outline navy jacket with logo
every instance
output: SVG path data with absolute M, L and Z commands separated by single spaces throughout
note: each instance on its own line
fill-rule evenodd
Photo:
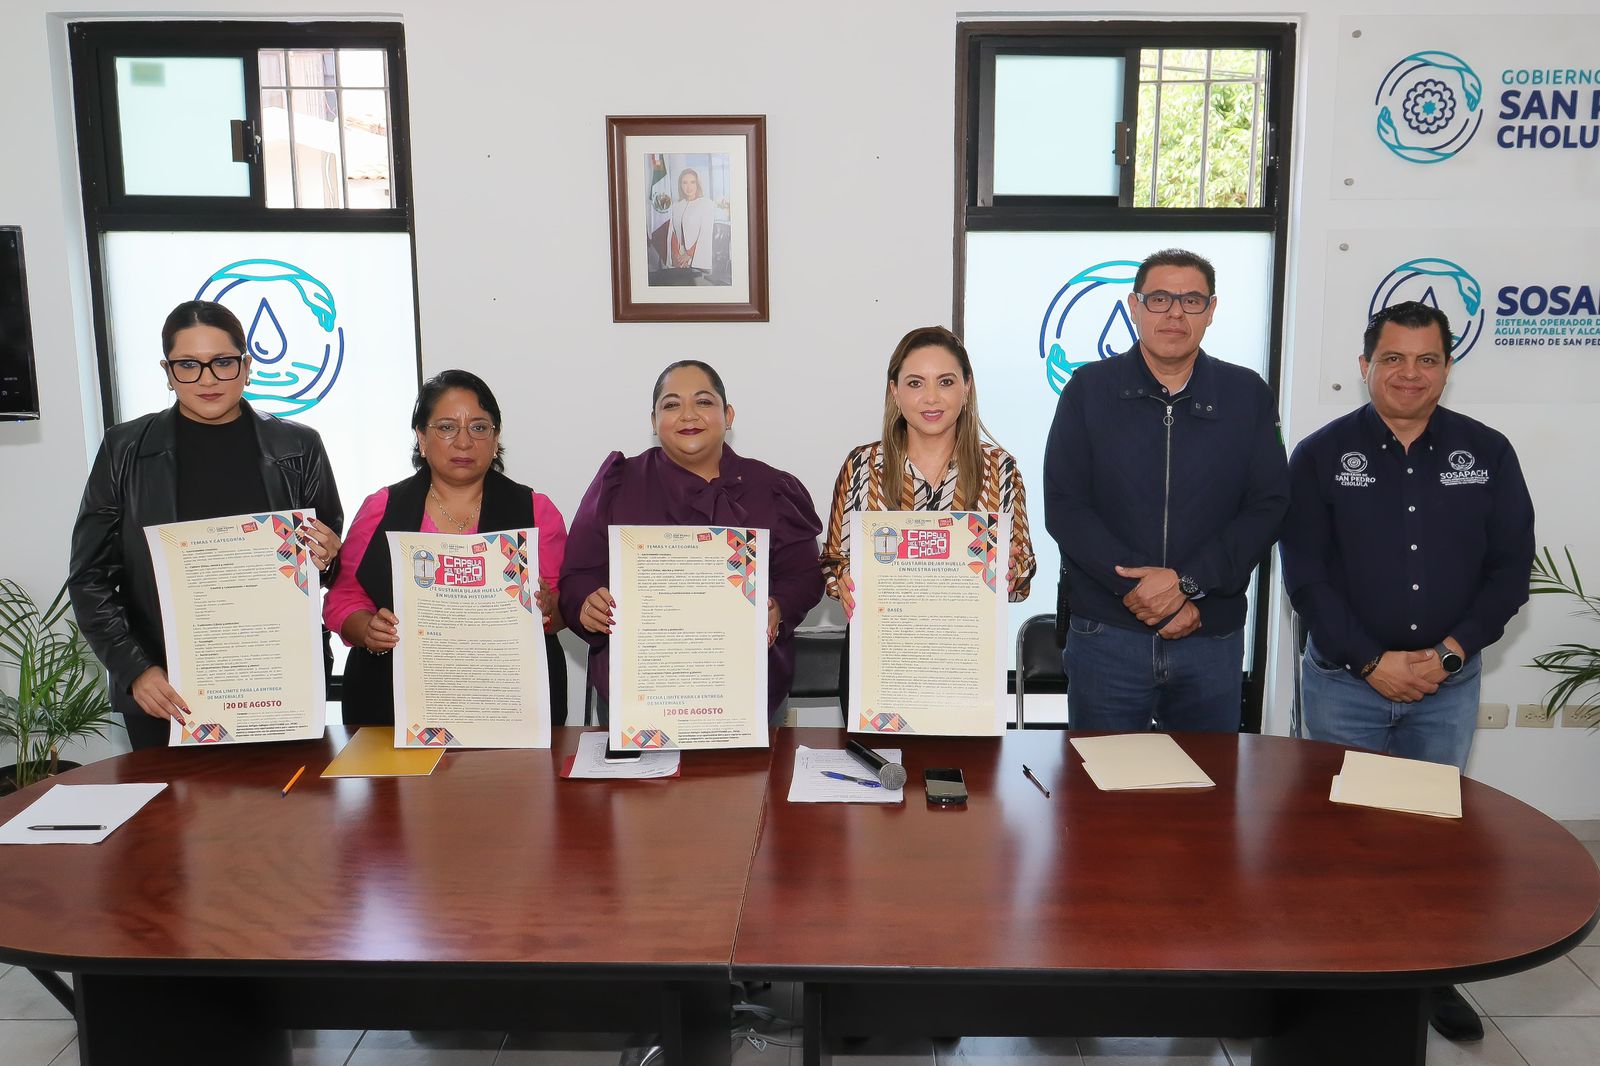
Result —
M 1254 371 L 1199 353 L 1188 384 L 1174 397 L 1167 396 L 1136 346 L 1120 356 L 1082 366 L 1073 373 L 1060 397 L 1044 456 L 1046 527 L 1059 544 L 1071 615 L 1125 628 L 1155 632 L 1135 618 L 1121 600 L 1138 582 L 1116 575 L 1115 566 L 1166 566 L 1194 579 L 1204 594 L 1196 600 L 1205 634 L 1224 635 L 1242 627 L 1246 613 L 1245 591 L 1253 570 L 1273 544 L 1289 501 L 1286 459 L 1271 389 Z
M 1528 599 L 1530 569 L 1534 554 L 1534 511 L 1515 451 L 1505 436 L 1472 418 L 1437 407 L 1422 435 L 1405 451 L 1370 404 L 1326 424 L 1296 447 L 1290 466 L 1292 501 L 1280 544 L 1286 588 L 1320 655 L 1355 674 L 1384 651 L 1432 648 L 1453 635 L 1469 657 L 1500 638 L 1506 624 Z

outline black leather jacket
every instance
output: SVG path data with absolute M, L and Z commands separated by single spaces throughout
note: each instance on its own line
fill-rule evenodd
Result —
M 117 425 L 108 430 L 91 469 L 73 531 L 68 586 L 76 622 L 110 675 L 113 708 L 123 712 L 139 712 L 129 692 L 134 679 L 151 666 L 166 666 L 159 600 L 143 527 L 176 521 L 176 406 Z M 253 421 L 260 449 L 262 479 L 271 509 L 314 508 L 320 520 L 342 534 L 343 514 L 334 478 L 320 436 L 308 427 L 256 412 L 242 401 L 243 416 Z

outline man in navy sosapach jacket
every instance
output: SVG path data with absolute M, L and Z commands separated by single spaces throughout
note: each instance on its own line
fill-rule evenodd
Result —
M 1148 256 L 1140 266 L 1127 304 L 1140 341 L 1129 352 L 1076 369 L 1062 392 L 1045 451 L 1046 527 L 1059 544 L 1070 615 L 1064 657 L 1071 729 L 1149 730 L 1235 731 L 1240 727 L 1246 592 L 1253 570 L 1274 542 L 1290 496 L 1273 392 L 1256 372 L 1209 356 L 1199 346 L 1216 307 L 1215 272 L 1206 258 L 1171 248 Z
M 1478 716 L 1482 651 L 1497 641 L 1529 596 L 1530 569 L 1535 555 L 1534 509 L 1515 450 L 1504 434 L 1439 404 L 1451 372 L 1453 335 L 1447 317 L 1433 305 L 1406 301 L 1380 311 L 1367 323 L 1359 366 L 1371 402 L 1330 422 L 1298 444 L 1291 465 L 1292 503 L 1280 543 L 1285 587 L 1309 634 L 1301 662 L 1305 731 L 1312 738 L 1465 769 Z M 1432 1025 L 1452 1040 L 1482 1040 L 1484 1029 L 1473 1007 L 1454 989 L 1443 985 L 1432 992 Z

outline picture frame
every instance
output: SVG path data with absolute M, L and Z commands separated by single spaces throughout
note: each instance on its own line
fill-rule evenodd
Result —
M 610 116 L 606 117 L 613 312 L 615 322 L 764 322 L 769 320 L 765 116 L 679 116 Z

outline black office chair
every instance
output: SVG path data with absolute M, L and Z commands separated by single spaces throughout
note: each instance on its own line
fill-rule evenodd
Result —
M 844 657 L 847 651 L 846 638 L 848 629 L 798 629 L 794 635 L 795 658 L 795 672 L 789 695 L 790 699 L 837 701 L 843 714 L 845 677 L 844 668 Z
M 1016 709 L 1015 728 L 1026 728 L 1024 706 L 1026 693 L 1045 694 L 1065 694 L 1069 689 L 1062 656 L 1063 648 L 1058 638 L 1057 614 L 1040 614 L 1028 618 L 1019 629 L 1017 644 L 1015 679 Z

